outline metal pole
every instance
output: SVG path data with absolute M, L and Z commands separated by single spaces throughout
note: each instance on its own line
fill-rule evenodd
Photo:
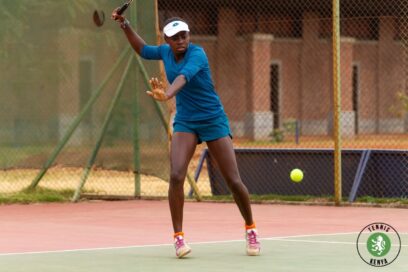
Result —
M 340 0 L 333 0 L 333 37 L 332 41 L 333 51 L 333 103 L 334 143 L 334 180 L 335 202 L 336 205 L 340 205 L 342 196 L 342 186 L 341 163 L 341 124 L 340 120 L 341 112 L 341 101 L 340 58 Z
M 137 89 L 140 75 L 139 74 L 138 67 L 135 67 L 135 69 L 132 69 L 132 74 L 131 81 L 133 102 L 132 106 L 133 126 L 132 136 L 133 140 L 133 146 L 134 182 L 135 185 L 134 190 L 134 196 L 137 197 L 141 196 L 141 161 L 139 132 L 140 120 L 139 114 L 140 108 L 139 97 L 140 93 Z M 138 10 L 137 1 L 135 1 L 134 5 L 132 5 L 130 10 L 131 22 L 134 22 L 132 26 L 137 31 L 138 21 L 138 16 L 137 12 Z
M 113 115 L 113 112 L 119 100 L 124 88 L 123 87 L 124 82 L 129 71 L 130 66 L 133 60 L 133 56 L 130 56 L 129 60 L 127 64 L 124 72 L 115 92 L 115 95 L 110 105 L 99 135 L 97 139 L 97 142 L 88 161 L 87 165 L 84 170 L 80 181 L 73 197 L 72 200 L 74 202 L 78 200 L 80 196 L 81 191 L 89 175 L 91 169 L 94 164 L 96 157 L 101 146 L 109 124 L 111 119 Z
M 131 49 L 128 46 L 122 53 L 113 66 L 104 80 L 100 85 L 93 93 L 93 94 L 79 114 L 71 124 L 67 131 L 60 142 L 54 150 L 50 157 L 46 162 L 41 170 L 38 174 L 34 179 L 28 188 L 31 189 L 35 188 L 38 184 L 49 168 L 53 163 L 76 129 L 84 117 L 88 112 L 97 99 L 101 94 L 104 88 L 111 78 L 121 62 L 123 61 L 127 52 Z

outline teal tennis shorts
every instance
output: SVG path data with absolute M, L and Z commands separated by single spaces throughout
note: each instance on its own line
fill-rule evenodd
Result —
M 232 133 L 231 133 L 228 119 L 226 115 L 222 115 L 222 116 L 200 121 L 185 121 L 175 120 L 173 124 L 173 133 L 180 132 L 184 132 L 196 134 L 198 139 L 198 144 L 205 142 L 214 140 L 228 136 L 232 137 Z

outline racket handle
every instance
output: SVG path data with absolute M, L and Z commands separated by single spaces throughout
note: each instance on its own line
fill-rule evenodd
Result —
M 125 10 L 129 7 L 130 3 L 128 2 L 126 3 L 120 7 L 120 8 L 117 12 L 118 15 L 122 15 Z

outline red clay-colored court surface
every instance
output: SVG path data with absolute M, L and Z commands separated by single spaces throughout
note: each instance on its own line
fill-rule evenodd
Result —
M 359 233 L 366 225 L 376 222 L 384 222 L 396 229 L 401 239 L 399 255 L 394 262 L 381 268 L 381 271 L 408 271 L 408 209 L 387 208 L 280 205 L 253 205 L 253 212 L 262 240 L 262 255 L 257 257 L 249 257 L 245 255 L 245 244 L 243 232 L 243 223 L 237 207 L 232 203 L 207 203 L 185 202 L 184 231 L 193 251 L 189 257 L 181 260 L 174 257 L 171 222 L 167 201 L 132 201 L 110 202 L 99 201 L 69 204 L 0 205 L 0 271 L 36 271 L 40 272 L 57 271 L 191 271 L 361 271 L 372 271 L 376 269 L 363 261 L 357 252 L 356 243 Z M 397 245 L 393 244 L 392 250 L 396 250 Z

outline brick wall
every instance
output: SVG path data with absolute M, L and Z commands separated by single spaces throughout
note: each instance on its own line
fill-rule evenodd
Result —
M 268 123 L 274 119 L 266 114 L 270 109 L 270 65 L 277 62 L 281 68 L 280 81 L 281 93 L 280 98 L 281 120 L 296 119 L 301 120 L 301 132 L 305 135 L 328 135 L 332 131 L 332 46 L 330 40 L 321 38 L 322 26 L 323 22 L 319 22 L 317 15 L 310 13 L 304 14 L 304 20 L 302 38 L 277 38 L 270 34 L 253 34 L 237 35 L 237 29 L 233 27 L 236 16 L 233 10 L 225 9 L 220 12 L 218 27 L 218 36 L 210 38 L 206 41 L 201 38 L 196 42 L 203 43 L 212 64 L 216 86 L 232 124 L 236 136 L 265 137 L 267 130 L 272 130 L 272 126 Z M 352 37 L 341 38 L 341 80 L 342 130 L 344 135 L 354 135 L 356 130 L 360 133 L 403 133 L 403 119 L 395 115 L 391 110 L 396 101 L 395 94 L 402 89 L 404 83 L 402 57 L 402 45 L 395 39 L 396 33 L 392 31 L 395 23 L 391 17 L 379 18 L 379 40 L 359 40 Z M 358 102 L 358 114 L 353 111 L 353 65 L 357 65 L 359 69 Z M 360 38 L 373 37 L 365 23 L 353 30 L 350 21 L 347 25 L 347 33 L 353 33 Z M 256 130 L 265 130 L 261 134 L 254 132 Z M 246 33 L 251 24 L 246 24 Z M 355 126 L 358 115 L 358 130 Z M 256 119 L 265 118 L 264 123 Z M 252 130 L 245 134 L 244 130 Z
M 278 64 L 280 68 L 280 94 L 279 99 L 281 123 L 290 120 L 296 119 L 301 121 L 301 131 L 303 135 L 330 135 L 332 127 L 332 48 L 330 40 L 321 33 L 325 32 L 326 21 L 319 21 L 317 14 L 305 13 L 301 38 L 285 38 L 264 33 L 251 33 L 251 23 L 245 24 L 246 28 L 240 29 L 240 19 L 233 9 L 221 8 L 219 12 L 217 31 L 219 35 L 192 35 L 192 41 L 204 47 L 209 60 L 215 85 L 230 119 L 231 126 L 235 137 L 266 138 L 273 129 L 273 119 L 271 107 L 270 67 L 272 63 Z M 344 135 L 353 135 L 356 130 L 360 133 L 403 133 L 403 119 L 397 116 L 390 109 L 396 102 L 395 95 L 405 85 L 402 60 L 403 53 L 401 43 L 395 39 L 395 20 L 390 17 L 379 18 L 379 29 L 378 40 L 361 40 L 356 38 L 373 38 L 367 23 L 353 29 L 351 20 L 346 22 L 347 33 L 358 37 L 342 37 L 341 44 L 342 127 Z M 353 110 L 352 68 L 354 64 L 359 67 L 359 110 L 357 115 Z M 282 36 L 289 35 L 291 27 L 290 20 L 283 20 L 287 23 L 280 32 Z M 60 100 L 68 101 L 65 96 L 74 95 L 64 91 L 62 86 Z M 68 114 L 61 110 L 60 115 L 70 114 L 74 117 L 78 110 L 73 106 Z M 70 46 L 69 51 L 79 58 L 78 50 Z M 100 54 L 96 59 L 108 58 L 105 54 Z M 76 80 L 74 77 L 70 83 L 75 85 Z M 358 116 L 358 128 L 354 127 Z M 269 22 L 266 17 L 263 22 Z M 94 82 L 98 82 L 98 75 Z

